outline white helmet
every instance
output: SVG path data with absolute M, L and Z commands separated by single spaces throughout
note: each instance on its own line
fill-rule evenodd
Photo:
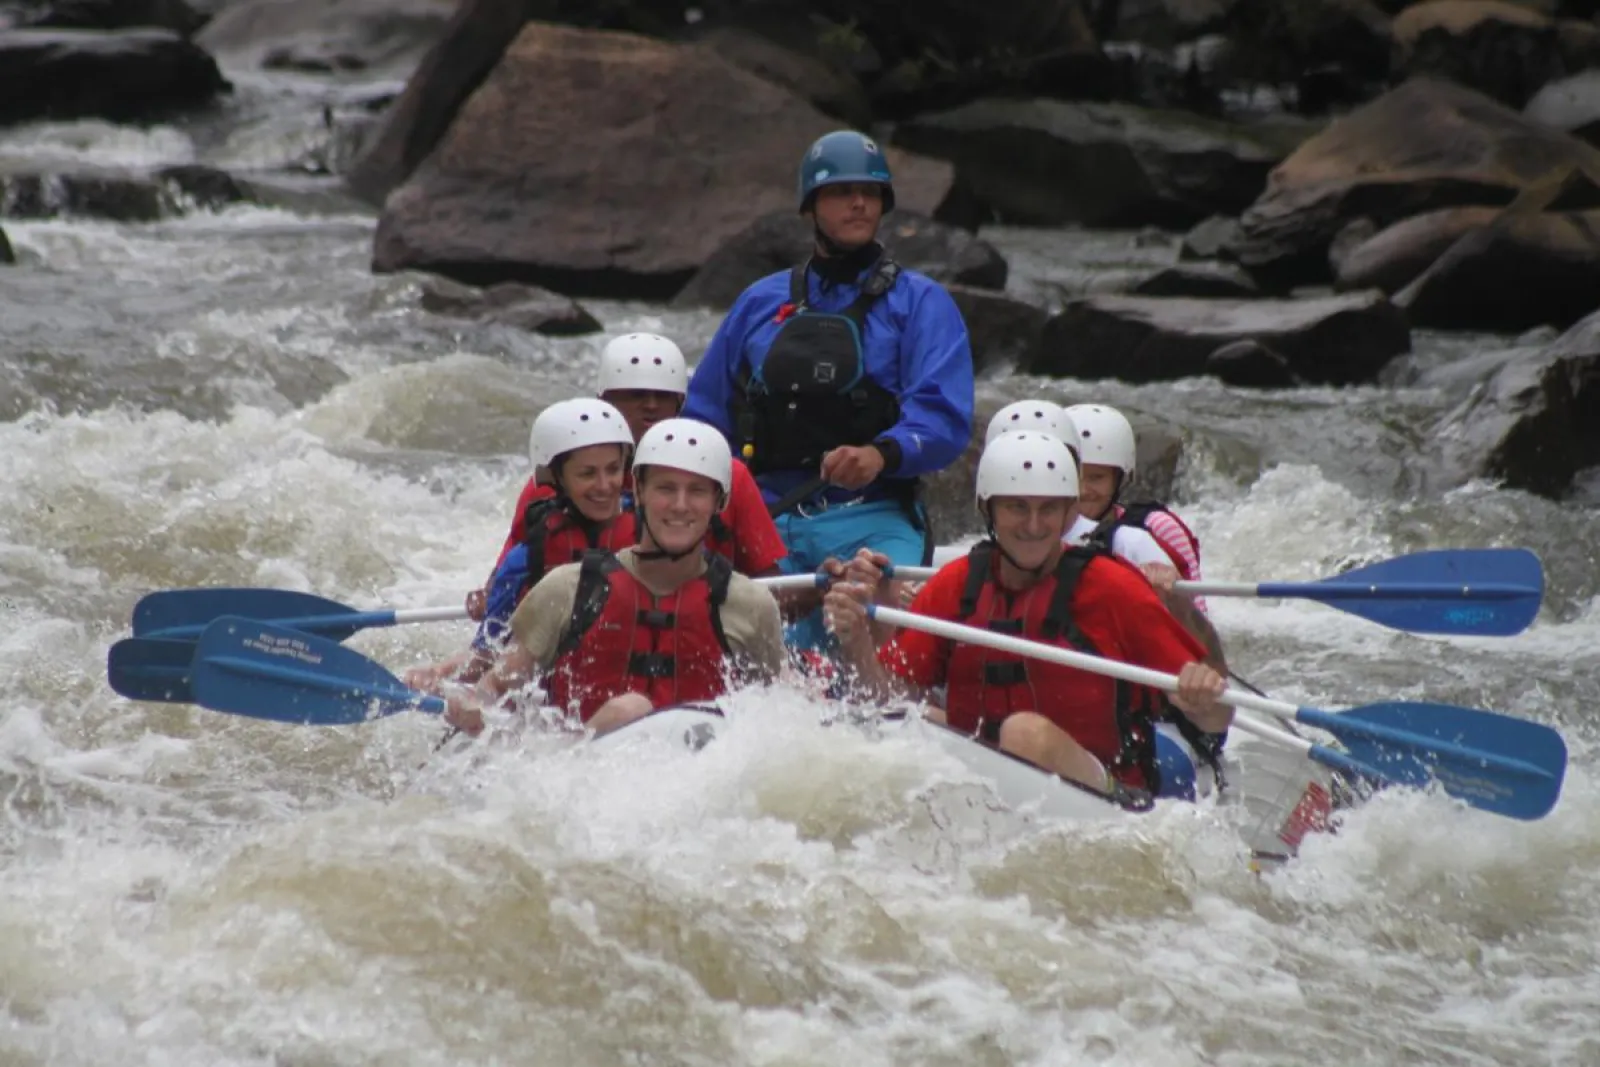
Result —
M 1070 407 L 1066 412 L 1076 430 L 1080 461 L 1085 464 L 1099 464 L 1119 468 L 1128 476 L 1134 472 L 1136 464 L 1136 443 L 1134 431 L 1126 418 L 1117 410 L 1106 405 L 1089 404 Z
M 535 467 L 548 466 L 561 455 L 580 448 L 603 444 L 618 444 L 629 450 L 633 444 L 632 434 L 622 413 L 612 405 L 596 398 L 577 398 L 550 404 L 535 418 L 530 435 L 530 459 Z
M 1063 441 L 1052 435 L 1034 431 L 1017 431 L 1002 434 L 984 448 L 977 467 L 976 496 L 979 507 L 995 496 L 1031 496 L 1077 498 L 1079 490 L 1077 467 L 1071 452 Z
M 709 477 L 719 484 L 725 497 L 732 491 L 732 461 L 730 448 L 722 433 L 714 427 L 700 421 L 686 418 L 670 418 L 652 425 L 639 440 L 633 463 L 633 473 L 637 483 L 640 467 L 659 465 Z
M 615 338 L 607 344 L 600 356 L 596 394 L 601 395 L 613 390 L 647 390 L 686 395 L 687 372 L 685 359 L 679 347 L 667 337 L 649 333 L 632 333 Z
M 1077 447 L 1075 428 L 1065 408 L 1050 401 L 1034 400 L 1023 400 L 1006 405 L 995 414 L 988 424 L 985 444 L 992 442 L 1003 433 L 1021 431 L 1043 432 L 1057 437 L 1073 448 Z

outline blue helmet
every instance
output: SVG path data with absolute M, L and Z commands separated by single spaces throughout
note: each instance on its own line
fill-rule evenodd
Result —
M 799 211 L 804 212 L 808 209 L 815 190 L 826 185 L 848 183 L 869 183 L 881 185 L 885 213 L 894 209 L 894 197 L 891 172 L 886 158 L 876 141 L 856 131 L 842 130 L 824 135 L 812 144 L 801 161 L 798 179 Z

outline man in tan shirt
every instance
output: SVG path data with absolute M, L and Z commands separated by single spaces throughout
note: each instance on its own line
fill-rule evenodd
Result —
M 496 667 L 480 682 L 475 699 L 452 699 L 445 720 L 473 735 L 482 729 L 481 706 L 539 675 L 553 704 L 575 714 L 597 734 L 608 732 L 668 704 L 714 699 L 735 682 L 774 680 L 786 659 L 778 607 L 770 592 L 703 550 L 711 519 L 723 506 L 732 483 L 732 461 L 725 438 L 713 428 L 693 420 L 671 418 L 653 426 L 639 442 L 633 463 L 640 543 L 613 555 L 591 553 L 580 562 L 556 567 L 529 592 L 511 618 L 512 642 Z

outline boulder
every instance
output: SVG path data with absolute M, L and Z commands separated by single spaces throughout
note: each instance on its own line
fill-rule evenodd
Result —
M 1594 145 L 1600 145 L 1600 69 L 1592 69 L 1564 79 L 1548 83 L 1530 100 L 1523 113 L 1530 121 L 1574 136 Z
M 569 298 L 534 287 L 512 283 L 501 283 L 482 290 L 440 278 L 428 278 L 423 284 L 420 303 L 425 311 L 456 318 L 468 318 L 505 325 L 548 336 L 571 336 L 600 332 L 603 326 L 590 312 Z
M 1250 388 L 1289 388 L 1301 384 L 1287 357 L 1257 340 L 1249 339 L 1229 343 L 1218 348 L 1206 358 L 1206 371 L 1227 385 Z
M 675 306 L 727 309 L 747 286 L 766 275 L 791 268 L 811 254 L 813 246 L 812 224 L 792 211 L 779 211 L 758 220 L 719 248 L 673 300 Z M 1004 289 L 1008 264 L 993 246 L 965 231 L 947 226 L 912 212 L 897 210 L 885 218 L 879 235 L 888 253 L 901 265 L 924 273 L 938 281 L 992 289 Z
M 1512 353 L 1466 400 L 1440 420 L 1430 445 L 1442 457 L 1447 480 L 1459 483 L 1476 476 L 1500 480 L 1507 486 L 1558 499 L 1568 491 L 1577 472 L 1600 463 L 1600 421 L 1593 416 L 1600 407 L 1600 314 L 1597 310 L 1540 351 Z
M 862 84 L 838 49 L 825 47 L 828 39 L 816 19 L 799 12 L 784 13 L 775 21 L 760 20 L 754 24 L 737 24 L 712 20 L 694 25 L 684 39 L 710 47 L 735 65 L 785 89 L 846 126 L 869 130 L 873 120 L 870 102 Z M 759 16 L 762 9 L 758 7 L 752 14 Z
M 347 183 L 354 193 L 375 205 L 381 205 L 389 192 L 406 180 L 443 137 L 460 108 L 494 68 L 526 21 L 526 0 L 463 0 L 411 75 L 399 100 L 389 108 L 349 171 Z
M 1197 224 L 1187 232 L 1180 246 L 1179 261 L 1216 260 L 1238 236 L 1238 218 L 1215 214 Z
M 209 50 L 240 66 L 260 66 L 271 56 L 276 66 L 303 69 L 373 69 L 395 75 L 408 74 L 428 48 L 438 39 L 457 4 L 453 0 L 266 0 L 238 0 L 220 11 L 196 37 Z
M 8 265 L 15 264 L 17 260 L 16 255 L 4 230 L 0 227 L 0 265 Z
M 1600 307 L 1600 209 L 1583 212 L 1523 212 L 1508 210 L 1493 222 L 1463 234 L 1395 298 L 1413 324 L 1420 327 L 1513 332 L 1544 324 L 1566 327 Z
M 1044 308 L 989 289 L 950 283 L 946 287 L 959 309 L 968 331 L 973 356 L 974 371 L 978 373 L 994 371 L 1021 363 L 1036 346 L 1049 315 Z
M 1584 180 L 1560 207 L 1577 210 L 1600 204 L 1600 149 L 1534 123 L 1480 94 L 1448 81 L 1418 77 L 1335 123 L 1303 145 L 1271 173 L 1265 193 L 1241 216 L 1239 233 L 1226 252 L 1271 292 L 1330 282 L 1329 248 L 1332 240 L 1351 220 L 1366 216 L 1380 229 L 1415 214 L 1460 205 L 1504 206 L 1525 191 L 1575 174 Z
M 1430 75 L 1449 78 L 1480 91 L 1513 108 L 1521 108 L 1543 84 L 1566 74 L 1560 31 L 1552 19 L 1529 8 L 1500 0 L 1429 0 L 1404 9 L 1394 20 L 1395 70 L 1401 76 Z
M 1393 43 L 1390 20 L 1371 0 L 1233 0 L 1221 29 L 1231 44 L 1218 72 L 1237 84 L 1294 85 L 1309 71 L 1338 72 L 1341 79 L 1356 84 L 1383 83 L 1389 76 Z
M 16 218 L 90 217 L 122 222 L 150 222 L 195 208 L 211 209 L 250 199 L 250 193 L 225 172 L 201 165 L 180 165 L 146 173 L 112 171 L 22 172 L 0 173 L 0 202 L 8 216 Z
M 424 269 L 476 285 L 516 279 L 574 295 L 667 300 L 724 244 L 764 215 L 795 210 L 794 169 L 806 145 L 838 124 L 788 93 L 697 46 L 663 43 L 628 34 L 529 23 L 486 80 L 470 95 L 433 151 L 385 203 L 374 240 L 373 270 Z M 935 205 L 916 202 L 933 185 L 914 160 L 900 160 L 896 202 L 928 214 Z
M 1122 103 L 1091 103 L 1054 100 L 988 98 L 949 111 L 920 115 L 896 128 L 895 142 L 907 148 L 956 163 L 958 179 L 1006 221 L 1019 224 L 1130 227 L 1149 224 L 1183 229 L 1215 214 L 1237 214 L 1263 190 L 1267 175 L 1310 131 L 1305 125 L 1242 125 L 1180 112 L 1159 111 Z
M 1235 266 L 1223 264 L 1180 264 L 1157 271 L 1138 281 L 1129 291 L 1135 295 L 1169 297 L 1223 298 L 1231 297 L 1248 298 L 1259 295 L 1259 290 L 1248 274 Z
M 8 22 L 11 27 L 99 30 L 142 28 L 168 29 L 186 38 L 203 26 L 209 18 L 184 0 L 49 0 L 43 3 L 0 4 L 0 29 Z
M 190 41 L 170 30 L 144 29 L 111 31 L 23 29 L 0 31 L 0 126 L 39 119 L 65 120 L 96 117 L 116 121 L 143 119 L 174 109 L 202 105 L 229 87 L 211 56 Z
M 1089 379 L 1114 378 L 1136 383 L 1175 379 L 1208 374 L 1208 360 L 1217 349 L 1236 341 L 1253 340 L 1284 356 L 1294 375 L 1308 383 L 1342 385 L 1370 382 L 1391 358 L 1410 350 L 1410 335 L 1404 315 L 1380 293 L 1369 292 L 1302 300 L 1212 300 L 1126 296 L 1095 296 L 1073 302 L 1047 323 L 1027 368 L 1031 373 Z
M 1104 40 L 1127 40 L 1162 46 L 1176 45 L 1225 28 L 1227 16 L 1238 0 L 1117 0 L 1110 2 L 1101 1 L 1091 19 L 1092 28 Z
M 1335 260 L 1336 286 L 1342 290 L 1379 289 L 1391 294 L 1398 292 L 1421 274 L 1464 234 L 1488 225 L 1505 209 L 1497 207 L 1458 207 L 1423 213 L 1370 234 L 1341 256 L 1336 250 L 1331 257 Z

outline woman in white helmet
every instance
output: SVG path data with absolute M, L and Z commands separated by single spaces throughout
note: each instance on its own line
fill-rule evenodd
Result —
M 632 522 L 623 522 L 623 483 L 633 449 L 633 436 L 622 413 L 609 403 L 596 398 L 578 398 L 551 404 L 535 419 L 530 433 L 529 456 L 534 467 L 548 470 L 552 491 L 530 502 L 525 512 L 522 534 L 499 561 L 485 591 L 485 606 L 471 651 L 440 666 L 409 671 L 405 679 L 412 687 L 430 690 L 443 678 L 453 675 L 460 681 L 474 681 L 490 664 L 492 651 L 502 639 L 505 627 L 518 603 L 548 572 L 592 549 L 614 550 L 634 543 Z
M 597 395 L 621 412 L 636 442 L 659 421 L 676 416 L 683 406 L 687 381 L 686 361 L 679 347 L 668 338 L 652 333 L 630 333 L 611 340 L 600 354 L 596 382 Z M 757 484 L 742 463 L 735 463 L 732 490 L 708 540 L 713 550 L 727 557 L 738 572 L 753 577 L 778 574 L 787 551 L 764 504 Z M 540 480 L 537 469 L 526 482 L 516 505 L 509 533 L 495 567 L 526 537 L 528 509 L 555 495 L 554 487 Z M 468 595 L 468 613 L 475 618 L 483 618 L 485 590 Z M 625 509 L 632 504 L 632 481 L 625 478 L 623 502 Z
M 911 608 L 920 614 L 1019 635 L 1031 640 L 1070 647 L 1177 675 L 1181 683 L 1172 703 L 1201 730 L 1220 733 L 1231 720 L 1231 712 L 1215 699 L 1226 687 L 1222 676 L 1203 662 L 1205 651 L 1166 609 L 1148 582 L 1132 566 L 1100 550 L 1072 548 L 1062 544 L 1079 492 L 1076 462 L 1063 441 L 1044 432 L 1003 433 L 987 445 L 978 464 L 976 499 L 989 535 L 966 556 L 946 565 L 921 589 Z M 1088 673 L 902 629 L 880 649 L 874 649 L 864 606 L 874 591 L 862 580 L 838 583 L 825 597 L 825 610 L 847 660 L 870 700 L 925 699 L 937 686 L 946 688 L 945 709 L 928 714 L 1060 775 L 1109 792 L 1119 784 L 1160 790 L 1153 721 L 1160 708 L 1153 692 Z
M 1149 500 L 1124 504 L 1121 498 L 1136 468 L 1136 438 L 1131 424 L 1117 409 L 1101 404 L 1085 404 L 1065 409 L 1074 427 L 1081 466 L 1081 489 L 1077 521 L 1068 536 L 1073 543 L 1084 543 L 1092 536 L 1100 536 L 1117 552 L 1139 564 L 1155 563 L 1174 569 L 1174 578 L 1200 581 L 1200 543 L 1189 527 L 1163 504 Z
M 555 568 L 526 596 L 510 620 L 512 642 L 498 666 L 480 682 L 478 700 L 453 700 L 446 720 L 472 734 L 482 729 L 481 699 L 494 699 L 536 675 L 542 679 L 550 702 L 575 716 L 596 733 L 604 733 L 668 704 L 709 700 L 726 691 L 731 679 L 771 680 L 778 674 L 785 656 L 777 604 L 764 587 L 733 571 L 727 559 L 705 550 L 712 519 L 724 505 L 734 479 L 728 445 L 716 428 L 676 417 L 658 422 L 643 435 L 634 458 L 638 542 L 615 553 L 590 553 L 580 562 Z

